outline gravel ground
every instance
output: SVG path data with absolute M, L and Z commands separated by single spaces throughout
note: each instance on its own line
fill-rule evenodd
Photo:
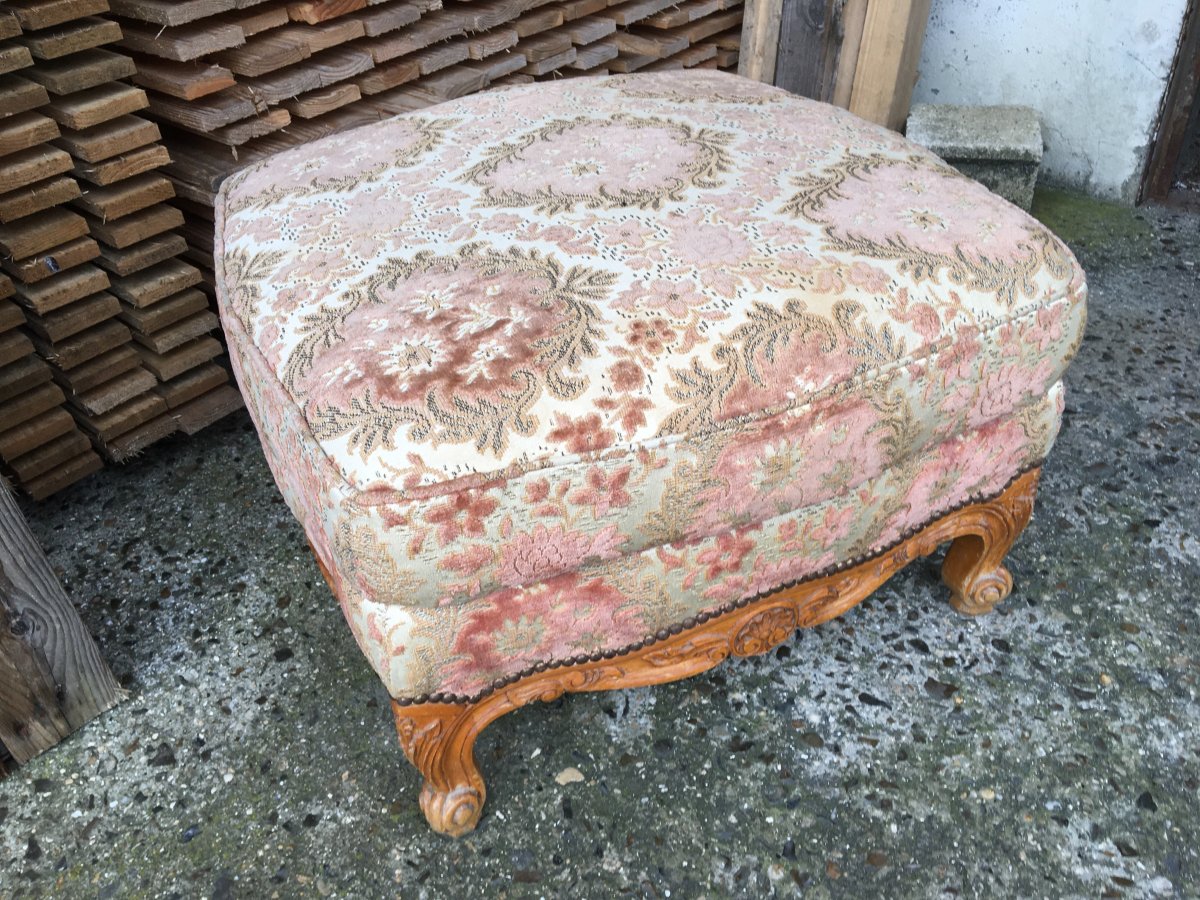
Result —
M 361 656 L 272 482 L 249 422 L 240 414 L 189 440 L 169 440 L 125 468 L 107 470 L 26 513 L 129 699 L 0 784 L 0 895 L 16 897 L 524 897 L 528 896 L 1095 897 L 1200 896 L 1200 707 L 1197 703 L 1200 500 L 1196 474 L 1200 431 L 1200 215 L 1113 207 L 1063 194 L 1042 194 L 1036 211 L 1077 249 L 1092 283 L 1089 335 L 1072 370 L 1064 431 L 1045 471 L 1036 518 L 1010 557 L 1018 588 L 997 614 L 973 621 L 951 612 L 932 561 L 916 563 L 843 619 L 800 634 L 772 654 L 659 688 L 571 698 L 504 717 L 485 732 L 477 747 L 491 793 L 479 831 L 457 843 L 430 833 L 416 805 L 418 779 L 395 743 L 385 693 Z M 560 787 L 554 776 L 572 766 L 583 779 Z

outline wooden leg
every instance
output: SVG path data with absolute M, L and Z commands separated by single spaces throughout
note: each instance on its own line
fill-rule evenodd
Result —
M 419 799 L 421 808 L 432 828 L 439 833 L 459 837 L 473 830 L 478 823 L 486 797 L 486 788 L 474 757 L 474 741 L 491 718 L 479 714 L 474 704 L 431 703 L 404 705 L 393 702 L 393 710 L 400 743 L 407 757 L 425 778 Z
M 953 607 L 967 614 L 986 613 L 1009 594 L 1013 580 L 1001 561 L 1030 518 L 1039 474 L 1035 468 L 1017 477 L 998 496 L 954 509 L 895 545 L 869 558 L 852 560 L 828 574 L 793 584 L 767 595 L 744 598 L 721 609 L 700 613 L 624 649 L 539 663 L 531 669 L 502 679 L 472 698 L 453 703 L 437 694 L 427 702 L 392 702 L 402 749 L 424 778 L 419 804 L 433 829 L 456 838 L 476 828 L 487 793 L 474 756 L 474 741 L 486 726 L 501 715 L 532 702 L 553 700 L 567 692 L 613 690 L 675 681 L 706 671 L 731 656 L 748 656 L 766 652 L 791 637 L 796 629 L 826 622 L 851 608 L 914 559 L 931 553 L 948 540 L 952 542 L 943 565 L 943 578 L 951 589 Z
M 1031 518 L 1039 471 L 1035 470 L 1025 475 L 994 500 L 974 505 L 970 509 L 971 515 L 960 520 L 957 527 L 964 533 L 954 539 L 945 557 L 942 567 L 942 579 L 951 589 L 950 603 L 959 612 L 968 615 L 981 615 L 990 612 L 1010 594 L 1013 584 L 1011 573 L 1003 564 L 1004 558 Z

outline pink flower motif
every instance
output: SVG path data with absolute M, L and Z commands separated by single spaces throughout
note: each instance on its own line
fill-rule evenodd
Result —
M 707 220 L 707 214 L 701 209 L 695 208 L 683 215 L 675 215 L 669 219 L 674 238 L 674 251 L 687 261 L 709 267 L 716 265 L 731 265 L 739 263 L 752 256 L 754 251 L 749 242 L 730 222 L 713 223 Z
M 944 372 L 948 379 L 964 379 L 971 378 L 975 362 L 981 350 L 977 332 L 973 327 L 964 327 L 959 329 L 953 342 L 944 350 L 939 353 L 936 364 L 938 369 Z
M 625 507 L 630 501 L 632 496 L 623 488 L 629 479 L 631 466 L 625 466 L 610 475 L 606 474 L 604 470 L 598 467 L 591 468 L 586 477 L 586 485 L 571 493 L 568 498 L 570 503 L 577 506 L 591 506 L 593 515 L 598 518 L 604 516 L 612 507 Z
M 657 279 L 647 285 L 643 283 L 636 284 L 620 294 L 613 302 L 614 307 L 628 309 L 649 309 L 660 310 L 679 319 L 685 319 L 693 307 L 703 305 L 708 299 L 687 282 L 679 282 L 667 279 Z
M 609 375 L 614 388 L 618 392 L 624 393 L 635 390 L 643 385 L 645 381 L 645 374 L 641 366 L 632 360 L 622 359 L 613 364 L 609 370 Z
M 511 587 L 534 583 L 560 573 L 573 571 L 578 568 L 589 558 L 610 559 L 619 555 L 619 548 L 622 538 L 614 524 L 593 535 L 579 530 L 568 530 L 563 524 L 550 527 L 538 523 L 531 531 L 516 533 L 501 550 L 501 559 L 497 575 L 501 584 Z
M 1062 336 L 1062 326 L 1067 308 L 1067 304 L 1059 302 L 1039 309 L 1036 315 L 1037 328 L 1036 332 L 1039 350 L 1044 351 L 1054 342 L 1060 340 Z
M 524 497 L 524 501 L 529 504 L 534 504 L 542 502 L 549 496 L 550 486 L 549 480 L 545 478 L 541 478 L 530 482 L 526 485 Z
M 632 249 L 639 249 L 643 248 L 653 233 L 649 227 L 634 218 L 618 223 L 600 226 L 599 230 L 606 244 L 613 245 L 620 245 Z
M 484 519 L 498 508 L 499 502 L 485 492 L 473 491 L 462 491 L 442 503 L 431 508 L 424 516 L 425 521 L 438 527 L 438 535 L 443 547 L 464 535 L 479 537 L 484 533 Z
M 575 419 L 560 413 L 555 413 L 555 427 L 546 435 L 549 441 L 566 445 L 567 450 L 572 453 L 582 454 L 602 450 L 610 446 L 615 442 L 616 436 L 614 432 L 604 427 L 599 415 L 591 414 Z
M 700 552 L 697 557 L 697 563 L 706 566 L 706 578 L 711 581 L 722 575 L 738 572 L 744 559 L 755 548 L 755 543 L 739 532 L 724 532 L 717 537 L 716 544 Z
M 851 283 L 871 293 L 881 294 L 887 289 L 888 277 L 880 268 L 861 261 L 856 261 L 850 267 L 848 275 Z
M 445 571 L 451 571 L 466 575 L 475 573 L 493 560 L 495 553 L 493 549 L 484 545 L 472 545 L 459 552 L 445 554 L 438 562 L 438 568 Z

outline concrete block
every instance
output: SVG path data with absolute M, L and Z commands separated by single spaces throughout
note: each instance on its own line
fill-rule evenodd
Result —
M 936 104 L 914 104 L 907 125 L 907 137 L 931 150 L 964 174 L 979 181 L 991 190 L 1018 206 L 1029 210 L 1043 151 L 1042 136 L 1037 112 L 1030 107 L 1012 106 L 960 106 Z

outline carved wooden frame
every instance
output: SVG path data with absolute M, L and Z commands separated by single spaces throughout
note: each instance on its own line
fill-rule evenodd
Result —
M 458 838 L 476 828 L 487 793 L 474 756 L 474 742 L 485 727 L 499 717 L 534 701 L 551 701 L 568 692 L 614 690 L 676 681 L 706 671 L 730 657 L 762 654 L 789 638 L 797 628 L 819 625 L 850 609 L 914 559 L 931 554 L 942 543 L 952 541 L 942 565 L 942 579 L 951 589 L 950 604 L 959 612 L 973 616 L 986 613 L 1010 594 L 1013 579 L 1003 564 L 1004 557 L 1031 517 L 1040 470 L 1036 467 L 1021 474 L 994 498 L 973 502 L 945 514 L 895 546 L 834 573 L 804 581 L 756 599 L 750 599 L 690 627 L 671 629 L 629 651 L 587 660 L 549 663 L 470 702 L 392 702 L 396 726 L 403 752 L 424 777 L 419 803 L 433 830 Z

